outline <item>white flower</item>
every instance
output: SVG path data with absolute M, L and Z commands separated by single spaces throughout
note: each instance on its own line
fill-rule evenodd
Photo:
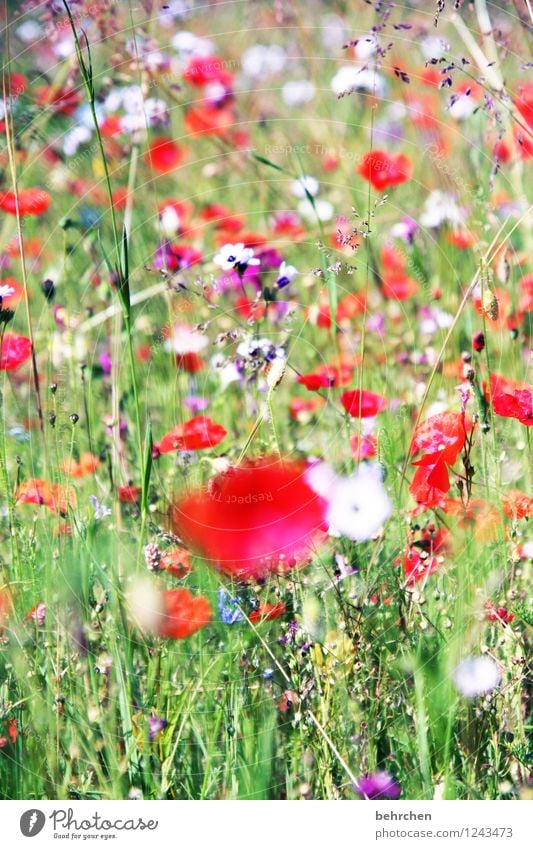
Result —
M 166 237 L 171 237 L 175 236 L 180 226 L 180 218 L 178 213 L 174 206 L 169 205 L 164 207 L 160 215 L 159 227 L 162 234 Z
M 326 516 L 329 526 L 329 534 L 335 536 L 341 535 L 358 542 L 370 540 L 379 530 L 392 513 L 392 504 L 381 479 L 381 470 L 377 464 L 360 464 L 355 474 L 348 478 L 338 477 L 326 463 L 320 463 L 306 472 L 306 479 L 310 487 L 328 502 Z
M 290 190 L 293 195 L 298 198 L 303 199 L 310 195 L 313 197 L 316 196 L 319 190 L 319 183 L 317 179 L 308 175 L 303 175 L 303 176 L 291 182 Z
M 299 273 L 297 269 L 293 266 L 287 264 L 284 260 L 279 267 L 278 272 L 277 283 L 278 287 L 282 288 L 290 283 Z
M 449 108 L 450 115 L 455 119 L 459 121 L 465 120 L 473 114 L 478 105 L 476 99 L 471 95 L 467 95 L 466 93 L 462 93 L 454 99 Z
M 33 20 L 28 20 L 19 26 L 16 31 L 17 37 L 25 44 L 39 41 L 42 32 L 42 29 L 38 22 Z
M 156 632 L 164 614 L 163 600 L 161 593 L 154 582 L 149 579 L 145 579 L 136 581 L 127 592 L 126 597 L 127 607 L 130 618 L 133 623 L 145 631 L 152 632 Z
M 260 78 L 278 73 L 282 71 L 287 61 L 287 57 L 285 52 L 279 45 L 263 45 L 257 44 L 247 49 L 243 54 L 241 58 L 241 64 L 243 72 L 246 76 L 254 78 Z
M 434 189 L 428 196 L 424 204 L 424 210 L 420 217 L 420 224 L 425 227 L 432 228 L 438 227 L 445 222 L 458 225 L 463 223 L 466 217 L 465 209 L 459 206 L 453 196 L 439 189 Z
M 338 95 L 360 90 L 375 94 L 377 97 L 382 98 L 386 95 L 387 89 L 387 85 L 383 76 L 379 74 L 374 70 L 354 64 L 342 66 L 331 80 L 331 87 L 335 94 Z
M 345 40 L 347 36 L 346 24 L 344 20 L 340 15 L 332 14 L 322 18 L 320 30 L 321 39 L 324 46 L 328 48 L 337 50 Z
M 187 325 L 179 324 L 174 326 L 172 337 L 165 342 L 165 350 L 174 352 L 179 355 L 184 355 L 190 353 L 199 353 L 208 345 L 208 340 L 205 335 Z
M 489 657 L 483 656 L 467 658 L 460 663 L 454 671 L 453 678 L 456 687 L 462 695 L 468 698 L 473 698 L 492 691 L 499 685 L 501 678 L 501 674 L 497 664 Z
M 244 268 L 248 266 L 256 266 L 260 264 L 260 260 L 254 257 L 254 251 L 250 248 L 246 248 L 243 243 L 232 244 L 227 242 L 220 250 L 213 259 L 214 263 L 226 271 L 230 270 L 236 267 Z
M 434 58 L 438 59 L 443 58 L 444 54 L 450 49 L 450 45 L 441 38 L 437 36 L 429 36 L 420 42 L 420 46 L 425 59 L 428 60 Z
M 82 125 L 79 125 L 72 128 L 69 132 L 65 134 L 63 142 L 63 151 L 66 156 L 72 156 L 76 154 L 80 145 L 84 144 L 90 140 L 92 136 L 92 133 L 90 129 Z
M 314 98 L 316 89 L 313 83 L 307 80 L 296 80 L 285 83 L 281 90 L 282 98 L 287 105 L 293 107 L 305 104 L 309 102 Z
M 378 43 L 376 36 L 370 33 L 366 36 L 358 39 L 357 44 L 355 47 L 355 55 L 359 60 L 364 61 L 371 57 L 377 51 Z
M 176 33 L 173 38 L 171 44 L 175 51 L 183 58 L 188 58 L 192 56 L 199 57 L 205 57 L 214 53 L 215 47 L 214 43 L 208 39 L 200 37 L 189 31 L 183 30 Z
M 14 290 L 11 286 L 5 285 L 0 285 L 0 299 L 6 298 L 9 297 L 15 293 L 15 288 Z
M 302 217 L 309 221 L 316 222 L 317 217 L 322 222 L 330 221 L 333 217 L 334 211 L 332 204 L 328 201 L 320 199 L 316 199 L 313 206 L 307 198 L 298 203 L 298 211 Z

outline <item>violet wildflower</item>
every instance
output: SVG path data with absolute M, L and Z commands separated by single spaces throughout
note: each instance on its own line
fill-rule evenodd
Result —
M 151 715 L 153 716 L 148 717 L 149 741 L 153 742 L 160 732 L 168 725 L 166 720 L 155 715 Z
M 401 788 L 397 781 L 386 771 L 379 771 L 360 778 L 356 786 L 356 790 L 359 795 L 369 800 L 384 799 L 397 799 L 401 794 Z
M 110 508 L 99 502 L 98 498 L 93 495 L 89 496 L 89 500 L 94 510 L 94 518 L 96 522 L 107 517 L 111 515 L 112 512 Z

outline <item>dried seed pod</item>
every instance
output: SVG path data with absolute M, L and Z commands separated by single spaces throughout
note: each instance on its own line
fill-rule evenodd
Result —
M 498 319 L 499 313 L 499 306 L 497 298 L 490 289 L 486 289 L 483 293 L 482 304 L 483 311 L 490 320 L 494 320 Z

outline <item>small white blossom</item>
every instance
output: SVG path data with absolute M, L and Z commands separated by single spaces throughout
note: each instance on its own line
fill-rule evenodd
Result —
M 15 293 L 15 289 L 8 285 L 0 285 L 0 299 L 6 298 L 9 297 Z
M 387 84 L 384 77 L 372 69 L 354 64 L 344 66 L 339 69 L 331 81 L 331 87 L 336 95 L 346 94 L 355 91 L 366 91 L 370 93 L 375 93 L 376 97 L 383 98 L 387 92 Z
M 329 524 L 329 534 L 333 536 L 343 536 L 358 542 L 370 540 L 379 530 L 392 513 L 392 504 L 381 479 L 381 470 L 377 464 L 361 464 L 353 475 L 348 478 L 338 476 L 326 463 L 321 463 L 307 471 L 306 476 L 307 483 L 328 503 L 326 518 Z
M 310 195 L 313 197 L 317 195 L 319 190 L 319 183 L 317 179 L 308 175 L 303 175 L 303 176 L 293 181 L 292 182 L 290 188 L 293 195 L 298 198 L 303 199 Z
M 282 88 L 281 94 L 284 101 L 288 106 L 295 107 L 310 102 L 314 98 L 316 89 L 313 83 L 307 80 L 300 80 L 296 81 L 288 81 Z
M 243 242 L 238 244 L 226 243 L 220 250 L 213 259 L 214 263 L 226 271 L 233 269 L 237 267 L 244 268 L 248 266 L 256 266 L 260 264 L 260 260 L 254 257 L 254 251 L 250 248 L 246 248 Z
M 447 222 L 457 225 L 464 223 L 466 215 L 465 210 L 459 206 L 453 196 L 439 189 L 431 191 L 426 199 L 424 205 L 424 210 L 420 217 L 420 223 L 423 227 L 432 228 L 436 228 Z
M 492 691 L 499 685 L 501 678 L 501 674 L 497 665 L 490 657 L 484 656 L 477 657 L 469 657 L 460 662 L 453 674 L 454 683 L 459 692 L 464 696 L 468 698 L 474 698 L 483 695 Z
M 284 50 L 278 45 L 263 45 L 257 44 L 244 51 L 241 60 L 241 64 L 243 72 L 247 77 L 258 79 L 281 72 L 285 66 L 287 60 L 287 56 Z
M 278 287 L 282 288 L 290 283 L 299 273 L 299 272 L 294 266 L 290 265 L 283 261 L 280 266 L 278 270 L 278 275 L 276 283 Z
M 314 205 L 306 198 L 298 203 L 298 211 L 300 215 L 308 221 L 312 222 L 316 222 L 317 217 L 320 222 L 330 221 L 333 217 L 334 213 L 334 209 L 332 205 L 329 201 L 321 199 L 317 199 L 314 201 Z

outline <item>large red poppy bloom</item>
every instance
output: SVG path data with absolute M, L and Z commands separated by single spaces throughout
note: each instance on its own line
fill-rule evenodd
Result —
M 494 373 L 490 378 L 493 410 L 497 415 L 516 419 L 526 426 L 533 426 L 533 389 L 524 383 L 508 380 Z
M 30 357 L 32 348 L 30 339 L 7 331 L 2 338 L 0 349 L 0 370 L 4 370 L 8 371 L 16 369 Z
M 145 163 L 157 172 L 164 173 L 171 171 L 182 163 L 184 156 L 183 149 L 178 146 L 172 139 L 164 137 L 154 140 L 151 144 L 145 156 Z
M 357 389 L 342 393 L 340 397 L 341 403 L 348 414 L 355 418 L 366 418 L 373 417 L 387 408 L 388 402 L 383 396 L 366 390 L 361 391 Z
M 430 417 L 417 426 L 411 444 L 411 455 L 421 452 L 423 455 L 416 465 L 433 465 L 439 461 L 450 465 L 454 464 L 465 443 L 467 425 L 461 413 L 451 411 L 447 411 Z
M 33 215 L 40 215 L 47 211 L 51 201 L 50 195 L 44 189 L 23 189 L 18 192 L 18 200 L 20 216 Z M 15 192 L 10 191 L 0 193 L 0 209 L 12 215 L 16 215 L 17 211 Z
M 401 184 L 409 180 L 412 175 L 413 167 L 409 158 L 403 154 L 391 155 L 384 151 L 374 150 L 364 155 L 357 169 L 358 174 L 371 183 L 374 188 L 379 191 Z
M 423 464 L 421 460 L 414 464 L 417 468 L 409 488 L 410 492 L 417 502 L 427 507 L 437 507 L 444 508 L 446 501 L 446 496 L 450 488 L 450 483 L 447 465 L 444 461 L 439 460 L 432 465 Z
M 160 636 L 175 639 L 184 639 L 204 627 L 212 618 L 211 606 L 206 598 L 202 596 L 193 596 L 186 588 L 179 588 L 162 593 L 163 613 L 156 630 Z
M 320 531 L 326 531 L 325 518 L 326 504 L 308 485 L 304 477 L 305 466 L 298 462 L 267 457 L 256 461 L 247 461 L 213 478 L 207 489 L 196 491 L 180 499 L 172 509 L 171 517 L 176 532 L 201 554 L 224 572 L 241 580 L 260 579 L 270 572 L 290 569 L 309 554 L 311 544 Z
M 159 453 L 168 453 L 174 450 L 198 450 L 213 447 L 221 442 L 227 434 L 224 427 L 214 422 L 207 416 L 197 416 L 178 426 L 164 436 L 159 444 Z

